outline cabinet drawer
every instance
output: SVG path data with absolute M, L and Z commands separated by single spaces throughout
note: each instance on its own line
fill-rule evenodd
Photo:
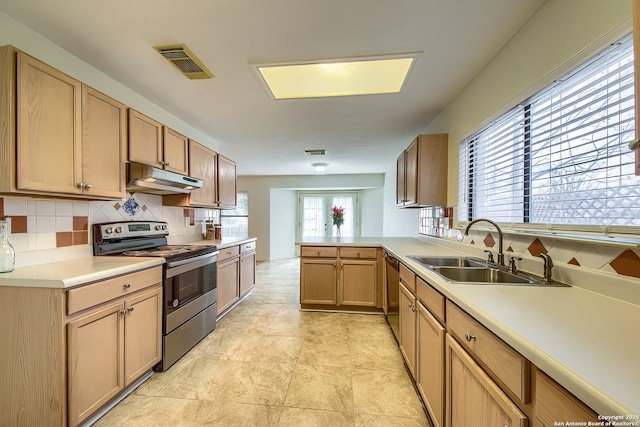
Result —
M 337 247 L 315 246 L 302 246 L 301 249 L 301 257 L 314 257 L 333 258 L 337 257 Z
M 405 284 L 405 286 L 415 294 L 416 292 L 416 277 L 415 273 L 401 263 L 399 265 L 399 273 L 400 281 Z
M 355 247 L 340 247 L 340 258 L 362 258 L 375 259 L 377 255 L 377 248 Z
M 124 296 L 158 283 L 162 283 L 162 267 L 158 266 L 152 268 L 121 276 L 74 289 L 67 291 L 67 314 L 72 314 L 119 297 Z
M 541 371 L 536 370 L 536 394 L 535 403 L 536 401 L 535 417 L 546 425 L 552 426 L 556 420 L 569 420 L 586 422 L 590 421 L 594 422 L 598 421 L 597 414 L 585 405 L 574 396 Z
M 443 325 L 445 321 L 445 297 L 437 291 L 425 281 L 418 276 L 416 279 L 416 292 L 418 298 L 425 306 Z
M 240 246 L 233 246 L 225 248 L 219 250 L 218 261 L 219 262 L 221 262 L 225 260 L 239 255 L 240 251 Z
M 241 245 L 240 246 L 240 251 L 241 253 L 245 253 L 253 251 L 255 251 L 256 247 L 256 242 L 254 241 L 252 242 L 245 243 Z
M 461 309 L 447 299 L 446 304 L 446 322 L 448 331 L 457 337 L 460 342 L 484 365 L 517 397 L 524 403 L 530 403 L 530 362 Z

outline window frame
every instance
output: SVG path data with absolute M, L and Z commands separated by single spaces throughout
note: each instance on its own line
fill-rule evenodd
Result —
M 522 197 L 523 202 L 522 217 L 522 222 L 509 222 L 495 221 L 508 230 L 529 232 L 541 231 L 567 233 L 577 232 L 576 239 L 591 235 L 598 240 L 598 236 L 616 234 L 626 235 L 640 233 L 640 226 L 630 225 L 607 225 L 532 223 L 531 219 L 532 215 L 531 191 L 533 187 L 531 156 L 531 103 L 535 101 L 536 97 L 550 89 L 553 84 L 546 84 L 541 87 L 531 88 L 523 102 L 519 103 L 519 107 L 523 110 L 522 126 L 524 135 L 523 154 L 523 178 L 526 183 Z M 460 168 L 459 175 L 458 202 L 466 206 L 458 215 L 458 226 L 466 226 L 473 218 L 477 207 L 474 199 L 476 183 L 473 178 L 474 171 L 475 152 L 466 148 L 467 144 L 477 142 L 482 132 L 509 114 L 516 106 L 505 111 L 490 122 L 482 126 L 460 142 L 459 164 Z M 602 46 L 595 53 L 592 49 L 588 58 L 582 57 L 581 63 L 587 66 L 591 59 L 601 55 L 607 46 Z M 576 69 L 576 64 L 573 60 L 573 66 L 564 69 L 561 76 L 567 75 L 569 71 Z M 620 33 L 614 41 L 617 41 L 628 36 Z M 464 171 L 467 171 L 465 181 L 462 180 Z M 639 110 L 637 105 L 635 111 Z M 627 142 L 621 144 L 626 146 Z M 463 166 L 464 161 L 467 165 Z

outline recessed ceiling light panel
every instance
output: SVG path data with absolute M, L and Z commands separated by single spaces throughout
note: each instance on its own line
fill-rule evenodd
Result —
M 268 93 L 275 99 L 290 99 L 328 97 L 397 93 L 401 91 L 414 64 L 417 54 L 398 55 L 299 63 L 255 65 L 253 67 Z

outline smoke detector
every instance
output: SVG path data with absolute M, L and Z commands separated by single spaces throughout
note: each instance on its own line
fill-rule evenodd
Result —
M 177 68 L 186 76 L 190 79 L 209 79 L 214 77 L 213 73 L 209 70 L 195 54 L 184 44 L 178 44 L 180 45 L 154 46 L 154 49 Z

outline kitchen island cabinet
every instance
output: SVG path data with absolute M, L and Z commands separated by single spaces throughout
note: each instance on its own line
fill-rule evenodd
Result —
M 304 308 L 316 308 L 340 310 L 379 312 L 382 307 L 382 267 L 382 254 L 380 248 L 370 247 L 334 246 L 330 247 L 302 246 L 300 262 L 300 301 Z
M 0 134 L 5 142 L 0 149 L 0 192 L 9 193 L 104 199 L 124 199 L 124 152 L 126 141 L 126 109 L 124 105 L 10 46 L 0 47 L 0 65 L 2 78 L 0 94 Z

